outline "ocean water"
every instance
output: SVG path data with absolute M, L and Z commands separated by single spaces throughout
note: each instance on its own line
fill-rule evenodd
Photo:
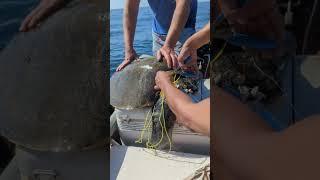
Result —
M 114 9 L 110 11 L 110 74 L 114 73 L 118 65 L 123 61 L 124 55 L 124 50 L 122 20 L 123 9 Z M 139 11 L 135 37 L 134 44 L 135 49 L 138 54 L 148 54 L 152 55 L 152 34 L 151 30 L 152 20 L 152 13 L 149 7 L 141 7 Z M 198 2 L 197 22 L 196 26 L 197 30 L 202 28 L 206 24 L 210 21 L 210 2 Z
M 0 0 L 0 49 L 4 48 L 6 45 L 19 30 L 20 25 L 23 20 L 39 2 L 38 0 L 22 0 L 24 1 L 18 0 Z
M 7 44 L 18 31 L 20 25 L 23 20 L 29 13 L 32 9 L 38 5 L 39 1 L 37 0 L 0 0 L 0 50 Z M 124 55 L 123 41 L 122 20 L 122 16 L 123 10 L 121 9 L 110 10 L 110 70 L 111 74 L 115 71 L 116 67 L 122 62 Z M 151 11 L 149 7 L 142 7 L 139 11 L 137 26 L 136 30 L 134 46 L 138 54 L 152 54 L 152 40 L 151 29 L 152 15 Z M 210 2 L 198 2 L 197 22 L 196 26 L 198 30 L 199 29 L 209 22 L 210 17 Z

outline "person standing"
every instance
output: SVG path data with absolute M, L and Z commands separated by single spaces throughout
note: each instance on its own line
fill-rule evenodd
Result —
M 152 31 L 153 33 L 153 53 L 159 61 L 163 57 L 165 58 L 169 68 L 174 68 L 178 67 L 177 53 L 187 39 L 195 33 L 195 29 L 197 8 L 197 0 L 148 0 L 149 5 L 153 13 Z M 125 55 L 124 61 L 118 66 L 117 71 L 120 71 L 138 57 L 133 45 L 134 37 L 136 26 L 140 0 L 126 0 L 124 9 L 123 24 L 124 33 Z

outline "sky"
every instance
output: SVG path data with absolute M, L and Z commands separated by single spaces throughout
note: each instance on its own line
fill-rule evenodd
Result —
M 122 9 L 124 5 L 125 0 L 111 0 L 110 3 L 110 8 L 113 9 Z M 140 6 L 146 6 L 148 5 L 147 0 L 141 0 Z M 210 0 L 197 0 L 200 2 L 205 2 Z

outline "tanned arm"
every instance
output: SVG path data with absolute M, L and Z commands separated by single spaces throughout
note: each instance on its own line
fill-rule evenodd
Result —
M 189 65 L 196 65 L 197 63 L 197 49 L 198 49 L 210 41 L 210 23 L 206 24 L 204 28 L 203 28 L 199 31 L 186 40 L 186 41 L 183 46 L 178 57 L 178 61 L 181 67 L 183 67 L 183 68 Z M 188 64 L 188 65 L 184 63 L 185 59 L 189 56 L 191 56 L 192 60 L 191 62 L 187 62 Z
M 133 45 L 134 37 L 136 26 L 139 9 L 140 0 L 126 0 L 125 5 L 123 16 L 123 25 L 124 37 L 125 49 L 126 51 L 131 50 L 133 49 Z
M 122 63 L 117 67 L 116 71 L 120 71 L 129 64 L 135 59 L 136 59 L 137 55 L 134 49 L 133 45 L 135 32 L 137 21 L 137 16 L 138 16 L 140 0 L 126 0 L 123 15 L 123 27 L 124 37 L 125 53 L 125 57 Z
M 174 48 L 180 36 L 180 34 L 185 26 L 189 16 L 191 0 L 176 0 L 176 6 L 168 33 L 166 39 L 166 40 L 163 46 L 157 53 L 157 59 L 162 59 L 160 58 L 164 57 L 166 61 L 169 68 L 177 68 L 178 66 L 178 62 Z
M 187 127 L 195 131 L 203 134 L 209 136 L 210 134 L 210 98 L 206 99 L 198 103 L 193 103 L 191 98 L 187 95 L 178 89 L 171 83 L 170 79 L 162 80 L 161 85 L 161 89 L 165 96 L 168 104 L 170 108 L 177 118 L 177 121 L 181 123 Z M 166 72 L 158 72 L 157 77 L 167 75 Z
M 271 179 L 276 180 L 288 179 L 292 180 L 305 179 L 319 179 L 320 177 L 317 168 L 320 161 L 320 144 L 316 137 L 320 137 L 320 117 L 313 117 L 306 119 L 282 132 L 273 132 L 264 122 L 259 116 L 251 111 L 248 106 L 244 105 L 240 101 L 216 87 L 214 87 L 214 97 L 212 107 L 212 112 L 213 134 L 215 142 L 212 147 L 216 149 L 216 154 L 226 167 L 240 178 L 259 180 L 267 180 Z
M 209 43 L 210 39 L 210 23 L 207 23 L 203 28 L 192 36 L 185 42 L 184 46 L 188 46 L 193 48 L 191 49 L 198 49 L 204 45 L 208 43 Z
M 171 23 L 166 40 L 164 46 L 168 46 L 169 47 L 174 48 L 180 36 L 180 34 L 184 28 L 185 25 L 188 19 L 190 11 L 190 8 L 191 0 L 176 0 L 176 6 Z

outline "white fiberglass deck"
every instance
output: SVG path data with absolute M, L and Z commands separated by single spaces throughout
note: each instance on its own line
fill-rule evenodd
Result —
M 156 155 L 153 150 L 150 150 L 143 148 L 123 146 L 112 146 L 110 156 L 110 180 L 126 180 L 130 179 L 135 180 L 137 179 L 142 180 L 180 180 L 184 179 L 195 172 L 197 170 L 206 165 L 210 163 L 210 157 L 206 156 L 174 152 L 166 153 L 168 152 L 158 151 Z

